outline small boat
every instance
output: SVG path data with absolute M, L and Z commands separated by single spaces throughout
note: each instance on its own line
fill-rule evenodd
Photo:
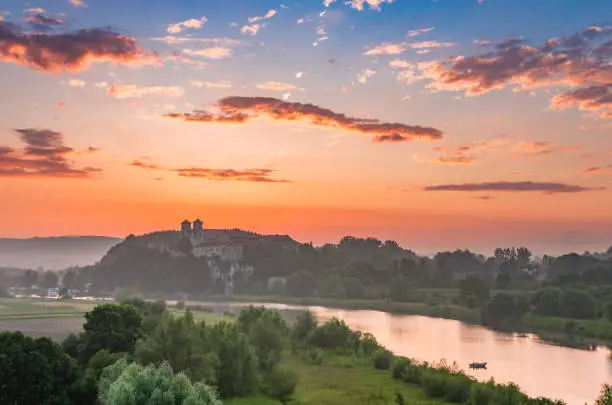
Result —
M 479 362 L 473 362 L 469 364 L 469 368 L 472 369 L 486 369 L 486 367 L 487 363 L 485 362 L 477 363 Z

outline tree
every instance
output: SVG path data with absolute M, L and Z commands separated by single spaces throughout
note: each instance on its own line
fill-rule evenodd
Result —
M 65 354 L 58 344 L 47 338 L 41 338 L 35 339 L 27 337 L 20 332 L 2 332 L 0 336 L 0 404 L 73 405 L 72 388 L 78 378 L 78 369 L 75 361 Z
M 490 297 L 490 292 L 489 290 L 482 280 L 474 276 L 467 276 L 459 281 L 457 284 L 459 289 L 459 298 L 463 303 L 467 302 L 467 298 L 472 295 L 476 297 L 478 305 L 483 305 L 489 301 Z
M 344 290 L 347 299 L 360 299 L 364 297 L 366 290 L 359 278 L 355 277 L 347 277 L 342 280 L 342 286 Z
M 531 259 L 532 253 L 528 248 L 523 247 L 519 247 L 516 251 L 516 255 L 517 261 L 520 266 L 526 266 L 530 263 Z
M 606 305 L 605 310 L 606 318 L 610 321 L 608 322 L 612 322 L 612 301 Z
M 600 394 L 596 400 L 594 405 L 612 405 L 612 385 L 606 384 L 605 383 L 602 387 Z
M 186 237 L 182 237 L 178 242 L 175 248 L 175 250 L 184 254 L 188 255 L 192 255 L 193 249 L 193 245 L 190 239 Z
M 292 398 L 299 380 L 298 375 L 293 371 L 280 366 L 275 368 L 265 375 L 264 388 L 264 393 L 269 397 L 277 400 L 284 405 L 286 405 Z
M 512 281 L 512 279 L 509 273 L 499 273 L 496 279 L 496 286 L 500 289 L 505 289 L 509 287 Z
M 294 324 L 291 332 L 291 336 L 294 342 L 298 343 L 302 343 L 306 341 L 307 337 L 317 328 L 317 322 L 312 312 L 307 310 L 300 314 Z
M 261 370 L 268 371 L 272 369 L 280 360 L 280 356 L 285 345 L 284 337 L 287 331 L 287 326 L 283 323 L 279 323 L 275 318 L 276 313 L 271 311 L 266 311 L 255 323 L 249 332 L 249 340 L 255 351 Z
M 137 341 L 135 352 L 136 359 L 144 365 L 160 363 L 165 360 L 170 364 L 175 372 L 183 372 L 192 379 L 198 381 L 203 380 L 212 383 L 214 382 L 214 369 L 218 360 L 211 350 L 211 344 L 206 332 L 206 328 L 196 323 L 191 312 L 187 310 L 183 317 L 176 317 L 171 314 L 165 314 L 154 330 L 147 336 Z
M 85 322 L 83 327 L 85 331 L 85 343 L 83 353 L 85 359 L 89 359 L 92 355 L 100 350 L 105 349 L 112 353 L 123 352 L 132 352 L 136 341 L 140 334 L 140 329 L 142 318 L 138 311 L 132 305 L 120 305 L 108 303 L 96 306 L 93 310 L 85 314 Z
M 393 301 L 400 302 L 405 302 L 409 301 L 415 297 L 415 284 L 407 278 L 403 276 L 398 276 L 391 279 L 390 284 L 390 297 Z
M 56 273 L 52 271 L 46 271 L 43 275 L 41 282 L 42 287 L 47 288 L 53 288 L 57 287 L 59 281 L 58 277 Z
M 316 290 L 317 286 L 317 282 L 310 272 L 306 271 L 301 271 L 290 276 L 287 280 L 286 288 L 286 292 L 292 296 L 304 297 L 305 296 L 312 296 Z
M 153 404 L 176 405 L 222 405 L 214 389 L 203 383 L 192 383 L 187 376 L 181 373 L 175 374 L 169 364 L 165 362 L 158 366 L 144 366 L 136 363 L 130 364 L 122 360 L 107 368 L 102 374 L 99 395 L 100 402 L 104 405 L 146 405 Z
M 483 324 L 502 329 L 510 329 L 515 327 L 519 322 L 523 314 L 523 313 L 511 295 L 504 293 L 498 293 L 493 298 L 489 304 L 482 309 L 482 316 Z
M 32 270 L 26 270 L 21 279 L 21 285 L 24 287 L 30 287 L 37 284 L 39 276 L 39 275 L 36 271 Z
M 217 386 L 222 397 L 230 397 L 246 395 L 252 392 L 257 388 L 258 368 L 257 358 L 253 348 L 250 344 L 248 337 L 237 324 L 225 322 L 221 322 L 211 327 L 211 335 L 214 351 L 220 359 L 215 368 L 215 374 L 217 382 Z
M 101 350 L 93 355 L 87 364 L 81 377 L 81 378 L 75 387 L 75 403 L 80 404 L 95 404 L 98 397 L 98 383 L 101 375 L 104 369 L 118 361 L 122 356 L 122 354 L 116 353 L 111 353 L 105 350 Z

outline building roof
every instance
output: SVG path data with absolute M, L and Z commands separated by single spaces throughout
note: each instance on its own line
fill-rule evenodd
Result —
M 202 224 L 202 221 L 200 219 L 197 219 L 192 223 L 196 224 L 197 223 Z
M 287 245 L 298 246 L 301 244 L 300 243 L 291 238 L 289 235 L 282 235 L 276 234 L 274 235 L 264 235 L 262 238 L 265 240 L 272 242 L 281 243 Z
M 199 243 L 194 247 L 224 247 L 235 246 L 235 244 L 230 241 L 220 240 L 212 240 L 208 241 L 204 241 L 200 243 Z
M 191 222 L 189 220 L 185 219 L 185 220 L 180 223 L 182 224 L 191 224 Z

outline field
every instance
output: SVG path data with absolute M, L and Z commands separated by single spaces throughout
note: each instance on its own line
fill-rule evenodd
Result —
M 20 331 L 27 335 L 34 337 L 48 336 L 57 341 L 62 341 L 68 334 L 81 331 L 85 313 L 105 301 L 89 301 L 73 300 L 61 301 L 53 299 L 18 298 L 2 298 L 0 302 L 0 331 Z M 204 320 L 209 323 L 214 323 L 232 318 L 226 314 L 214 313 L 203 307 L 192 309 L 195 319 Z M 185 311 L 170 307 L 170 313 L 181 314 Z
M 321 365 L 308 364 L 298 356 L 285 352 L 281 363 L 299 375 L 299 380 L 294 399 L 291 403 L 297 405 L 352 405 L 356 404 L 373 405 L 386 405 L 395 404 L 395 393 L 400 392 L 403 396 L 406 404 L 418 404 L 423 405 L 446 404 L 446 402 L 426 399 L 425 395 L 422 389 L 392 378 L 389 371 L 375 370 L 371 364 L 365 364 L 349 357 L 338 357 L 326 358 Z M 272 399 L 260 397 L 256 398 L 247 397 L 223 401 L 225 405 L 277 405 L 280 403 Z

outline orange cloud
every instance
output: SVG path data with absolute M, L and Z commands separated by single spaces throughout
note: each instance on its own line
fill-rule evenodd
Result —
M 218 112 L 198 111 L 191 113 L 173 113 L 165 114 L 166 117 L 182 119 L 189 122 L 216 123 L 243 123 L 259 117 L 267 117 L 277 120 L 295 121 L 299 120 L 308 122 L 312 125 L 339 129 L 374 136 L 374 142 L 389 142 L 408 141 L 416 139 L 422 139 L 437 140 L 442 138 L 442 132 L 435 128 L 393 123 L 380 122 L 376 119 L 363 119 L 351 117 L 311 104 L 283 101 L 279 99 L 268 97 L 253 97 L 231 96 L 220 99 L 217 103 Z
M 149 64 L 159 62 L 156 54 L 148 54 L 138 47 L 135 39 L 125 36 L 104 28 L 83 29 L 71 33 L 57 34 L 25 33 L 20 31 L 16 25 L 0 20 L 0 61 L 22 65 L 32 69 L 46 72 L 79 71 L 87 69 L 90 64 L 101 62 L 113 62 L 121 64 Z
M 118 99 L 137 98 L 141 98 L 147 96 L 152 96 L 172 98 L 178 98 L 183 96 L 185 92 L 183 88 L 176 86 L 151 86 L 125 85 L 116 84 L 109 87 L 106 93 Z
M 602 166 L 595 166 L 583 169 L 579 171 L 580 173 L 584 174 L 593 175 L 608 174 L 612 174 L 612 164 L 608 165 Z
M 26 147 L 18 150 L 5 146 L 0 146 L 0 176 L 9 177 L 60 177 L 83 178 L 89 177 L 94 173 L 102 170 L 90 167 L 80 168 L 74 167 L 72 163 L 67 160 L 66 156 L 75 152 L 73 148 L 64 145 L 64 137 L 62 133 L 45 129 L 36 129 L 29 128 L 15 130 Z
M 204 179 L 208 180 L 225 181 L 233 180 L 234 181 L 259 182 L 274 183 L 287 183 L 291 181 L 280 179 L 276 179 L 269 177 L 275 170 L 258 168 L 252 169 L 239 170 L 231 169 L 215 169 L 194 167 L 186 168 L 167 168 L 158 165 L 135 160 L 129 165 L 151 170 L 160 170 L 176 172 L 179 176 Z
M 518 156 L 529 156 L 549 154 L 556 152 L 563 151 L 573 151 L 582 149 L 580 146 L 559 146 L 555 145 L 551 142 L 547 141 L 531 141 L 527 142 L 521 142 L 517 144 L 512 148 L 511 153 Z

